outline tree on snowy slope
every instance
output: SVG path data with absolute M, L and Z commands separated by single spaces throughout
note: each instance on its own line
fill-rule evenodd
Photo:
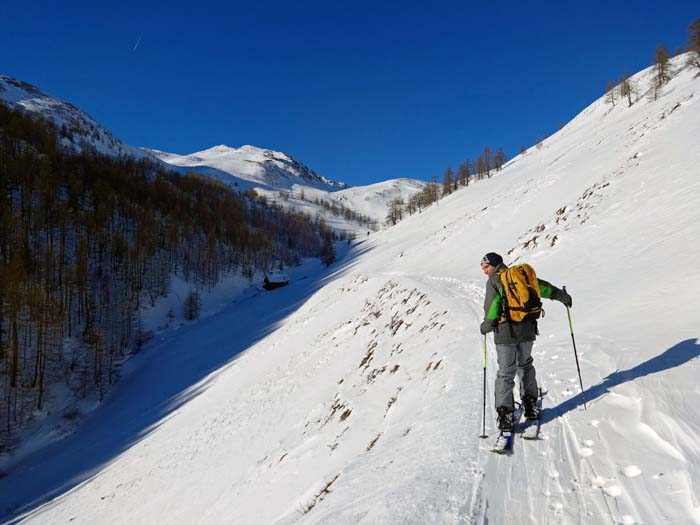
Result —
M 481 179 L 485 176 L 486 170 L 486 164 L 483 155 L 480 155 L 477 160 L 476 167 L 477 179 Z
M 661 92 L 661 88 L 670 80 L 669 54 L 664 44 L 662 43 L 657 46 L 654 57 L 654 100 L 656 100 Z
M 431 180 L 425 187 L 423 191 L 421 192 L 423 196 L 423 207 L 427 207 L 433 203 L 438 201 L 440 194 L 440 187 L 437 181 L 437 177 L 433 176 Z
M 493 161 L 496 171 L 500 171 L 501 170 L 503 165 L 506 161 L 506 157 L 502 147 L 499 147 L 494 157 Z
M 185 319 L 189 320 L 193 320 L 198 318 L 201 310 L 202 303 L 200 295 L 197 290 L 191 290 L 188 294 L 186 298 L 183 306 Z
M 323 264 L 327 267 L 335 261 L 336 257 L 336 253 L 333 244 L 331 234 L 329 229 L 324 236 L 321 252 L 321 260 Z
M 690 54 L 687 61 L 692 65 L 700 69 L 700 18 L 696 18 L 688 28 L 689 33 L 687 43 L 687 50 Z
M 463 187 L 467 187 L 469 183 L 469 161 L 465 160 L 465 161 L 461 163 L 458 167 L 457 172 L 457 180 L 459 184 Z
M 388 207 L 388 211 L 386 219 L 386 224 L 390 226 L 395 225 L 403 219 L 404 201 L 400 196 L 389 202 Z
M 626 97 L 628 101 L 628 107 L 631 107 L 633 103 L 632 100 L 632 95 L 637 91 L 634 84 L 627 73 L 624 71 L 619 81 L 620 92 L 620 96 L 624 98 Z
M 454 177 L 453 172 L 451 166 L 448 166 L 444 174 L 442 192 L 442 196 L 445 196 L 451 194 L 453 190 L 453 183 Z
M 485 146 L 482 155 L 484 163 L 484 167 L 485 173 L 487 177 L 491 177 L 492 159 L 492 154 L 491 150 L 489 146 Z
M 615 86 L 614 82 L 611 81 L 607 83 L 605 91 L 606 95 L 605 94 L 605 99 L 606 103 L 610 103 L 614 108 L 615 104 Z
M 413 215 L 417 210 L 418 212 L 419 206 L 418 193 L 413 193 L 415 194 L 410 195 L 406 204 L 405 210 L 409 215 Z

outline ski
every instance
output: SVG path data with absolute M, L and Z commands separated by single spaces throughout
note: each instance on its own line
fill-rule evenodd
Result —
M 491 448 L 492 452 L 500 454 L 505 454 L 512 450 L 513 437 L 513 433 L 511 432 L 500 431 L 496 439 Z
M 491 451 L 498 454 L 506 454 L 512 452 L 514 432 L 504 431 L 500 431 L 496 439 L 491 448 Z M 522 407 L 518 405 L 514 412 L 514 426 L 516 429 L 523 412 Z

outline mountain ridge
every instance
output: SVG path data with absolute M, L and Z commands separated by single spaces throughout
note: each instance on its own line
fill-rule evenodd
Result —
M 141 159 L 149 159 L 182 174 L 193 172 L 216 179 L 239 191 L 255 190 L 277 204 L 315 215 L 320 214 L 339 233 L 366 231 L 368 219 L 373 223 L 371 229 L 378 229 L 385 219 L 387 206 L 391 199 L 399 197 L 407 199 L 410 194 L 421 190 L 426 185 L 421 181 L 402 179 L 392 179 L 400 182 L 387 183 L 394 189 L 388 193 L 376 192 L 376 185 L 367 185 L 367 195 L 362 195 L 364 186 L 355 187 L 350 193 L 353 198 L 337 193 L 351 188 L 347 184 L 326 178 L 288 154 L 270 149 L 247 145 L 236 148 L 221 144 L 191 154 L 176 154 L 146 147 L 135 147 L 124 142 L 74 104 L 53 97 L 29 83 L 0 74 L 0 100 L 4 100 L 9 106 L 40 114 L 54 121 L 64 147 L 77 151 L 88 149 L 110 156 L 130 156 Z M 351 208 L 355 215 L 368 214 L 362 224 L 333 215 L 322 205 L 316 205 L 314 201 L 302 202 L 289 197 L 304 192 L 315 193 L 315 198 Z M 286 193 L 284 199 L 280 199 L 280 193 Z M 351 207 L 356 204 L 360 206 L 356 209 Z
M 295 184 L 331 191 L 347 188 L 345 183 L 333 181 L 321 176 L 304 164 L 285 153 L 249 145 L 234 148 L 224 144 L 220 144 L 194 153 L 181 155 L 162 151 L 144 148 L 148 152 L 163 161 L 175 167 L 195 170 L 203 168 L 214 168 L 233 177 L 232 182 L 236 187 L 245 188 L 260 186 L 267 190 L 292 189 Z

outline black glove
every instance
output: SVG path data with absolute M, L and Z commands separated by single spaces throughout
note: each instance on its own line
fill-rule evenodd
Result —
M 572 306 L 572 297 L 568 294 L 566 290 L 562 290 L 560 300 L 563 304 L 569 308 L 573 307 Z
M 486 319 L 481 323 L 480 327 L 480 331 L 482 335 L 486 335 L 488 333 L 492 331 L 497 323 L 491 320 Z

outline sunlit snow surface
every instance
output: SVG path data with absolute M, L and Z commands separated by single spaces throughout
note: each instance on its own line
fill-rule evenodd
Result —
M 347 188 L 344 183 L 334 182 L 321 176 L 303 164 L 283 153 L 247 145 L 239 148 L 220 145 L 203 151 L 187 155 L 180 155 L 154 150 L 145 150 L 182 173 L 193 171 L 219 180 L 238 190 L 254 189 L 257 193 L 286 208 L 304 212 L 315 218 L 319 213 L 334 230 L 350 232 L 357 235 L 381 228 L 387 216 L 388 204 L 399 197 L 407 202 L 410 195 L 421 191 L 427 183 L 413 179 L 394 179 L 374 184 Z M 343 213 L 333 214 L 323 204 L 324 200 L 329 205 L 349 209 L 372 220 L 369 225 L 346 219 Z
M 342 262 L 274 292 L 245 297 L 211 317 L 147 349 L 131 363 L 131 371 L 108 400 L 75 436 L 28 457 L 0 479 L 0 509 L 28 523 L 262 523 L 499 523 L 674 523 L 700 523 L 700 359 L 700 295 L 700 133 L 700 80 L 680 56 L 672 61 L 676 74 L 656 102 L 649 90 L 651 70 L 635 75 L 640 99 L 630 108 L 619 100 L 614 108 L 599 99 L 542 146 L 514 159 L 490 181 L 479 182 L 358 245 Z M 580 391 L 566 313 L 561 303 L 547 303 L 534 353 L 540 385 L 547 389 L 540 441 L 516 440 L 512 456 L 490 454 L 488 440 L 481 440 L 483 380 L 481 322 L 484 280 L 478 262 L 486 251 L 502 252 L 507 262 L 526 261 L 555 286 L 566 285 L 573 298 L 572 317 L 585 391 Z M 492 386 L 496 368 L 492 342 L 488 343 L 487 433 L 494 434 Z

